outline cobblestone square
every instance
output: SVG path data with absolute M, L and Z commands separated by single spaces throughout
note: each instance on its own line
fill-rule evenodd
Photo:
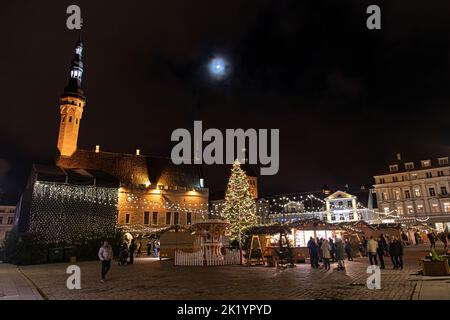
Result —
M 32 297 L 29 289 L 23 299 L 191 299 L 217 299 L 221 300 L 248 299 L 302 299 L 387 300 L 450 299 L 450 277 L 425 277 L 417 274 L 420 269 L 418 260 L 428 252 L 425 246 L 405 248 L 405 268 L 401 270 L 393 270 L 390 259 L 386 258 L 386 269 L 381 271 L 381 290 L 370 290 L 366 287 L 368 258 L 357 258 L 352 262 L 346 261 L 346 271 L 334 271 L 335 263 L 331 270 L 313 269 L 307 264 L 299 264 L 292 268 L 280 269 L 265 267 L 226 266 L 212 267 L 175 267 L 172 260 L 161 261 L 153 258 L 137 258 L 134 265 L 120 266 L 114 263 L 105 283 L 100 283 L 100 263 L 96 261 L 78 263 L 81 269 L 81 290 L 69 290 L 66 286 L 66 269 L 69 264 L 63 263 L 15 267 L 8 265 L 0 265 L 1 277 L 8 270 L 7 277 L 16 279 L 20 276 L 25 279 L 21 284 L 28 283 L 35 292 L 39 291 L 41 296 Z M 0 285 L 12 287 L 3 280 Z M 22 298 L 16 295 L 9 298 Z M 8 289 L 10 293 L 16 291 Z

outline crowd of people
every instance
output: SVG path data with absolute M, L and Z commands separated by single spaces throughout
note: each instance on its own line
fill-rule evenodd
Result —
M 345 270 L 345 259 L 351 262 L 358 253 L 362 257 L 369 257 L 369 265 L 379 265 L 382 270 L 386 268 L 384 257 L 390 258 L 394 269 L 403 269 L 403 252 L 404 240 L 400 237 L 385 235 L 381 234 L 380 236 L 375 238 L 372 235 L 368 240 L 364 235 L 360 241 L 348 238 L 344 239 L 338 237 L 334 240 L 331 238 L 315 238 L 311 237 L 307 244 L 312 268 L 323 268 L 330 271 L 332 261 L 337 263 L 336 270 Z M 355 253 L 355 248 L 360 252 Z

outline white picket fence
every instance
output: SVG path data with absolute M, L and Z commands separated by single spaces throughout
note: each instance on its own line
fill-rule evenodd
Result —
M 180 250 L 175 251 L 175 259 L 174 266 L 204 266 L 206 263 L 206 266 L 215 266 L 226 265 L 239 264 L 240 260 L 239 252 L 235 252 L 227 250 L 225 255 L 219 255 L 209 248 L 206 247 L 202 250 L 192 253 L 187 253 Z
M 203 266 L 203 253 L 201 250 L 193 253 L 187 253 L 180 250 L 176 250 L 178 251 L 175 251 L 175 266 Z

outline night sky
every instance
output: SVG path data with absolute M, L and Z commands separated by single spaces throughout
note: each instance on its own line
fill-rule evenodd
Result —
M 129 153 L 140 147 L 143 154 L 168 156 L 174 143 L 169 141 L 172 130 L 182 127 L 192 130 L 194 118 L 203 121 L 204 128 L 280 128 L 280 170 L 276 176 L 264 176 L 259 181 L 263 195 L 318 190 L 325 184 L 336 189 L 348 183 L 351 189 L 373 182 L 372 176 L 384 168 L 400 152 L 405 159 L 417 159 L 449 154 L 450 54 L 450 1 L 401 0 L 378 1 L 348 0 L 307 1 L 227 0 L 180 1 L 2 1 L 0 12 L 0 87 L 1 92 L 0 143 L 0 188 L 7 194 L 21 192 L 32 162 L 48 162 L 55 158 L 59 116 L 58 99 L 67 83 L 77 32 L 66 29 L 66 6 L 77 3 L 82 9 L 85 72 L 83 84 L 87 99 L 80 130 L 78 147 L 92 150 L 97 143 L 102 150 Z M 232 73 L 226 81 L 216 83 L 207 77 L 205 67 L 209 59 L 218 55 L 226 57 L 231 63 Z M 205 169 L 208 184 L 213 193 L 225 189 L 230 166 L 217 165 Z M 382 31 L 366 29 L 366 7 L 377 3 L 382 9 Z

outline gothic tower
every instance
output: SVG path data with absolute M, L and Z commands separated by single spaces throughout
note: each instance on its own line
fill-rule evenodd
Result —
M 82 87 L 83 63 L 82 58 L 83 45 L 80 38 L 76 44 L 74 57 L 71 64 L 69 82 L 60 98 L 60 111 L 61 115 L 60 122 L 58 140 L 57 146 L 61 156 L 65 157 L 69 157 L 73 155 L 77 148 L 78 133 L 83 111 L 86 101 Z

